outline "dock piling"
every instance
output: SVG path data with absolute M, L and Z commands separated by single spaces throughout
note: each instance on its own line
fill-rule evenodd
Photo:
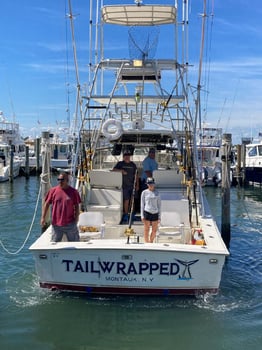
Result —
M 11 182 L 12 183 L 14 178 L 13 174 L 14 166 L 14 153 L 11 147 L 10 160 L 9 175 L 9 182 Z
M 230 179 L 231 155 L 232 139 L 232 134 L 223 134 L 222 145 L 223 149 L 222 150 L 222 158 L 221 156 L 222 164 L 222 176 L 221 197 L 222 209 L 221 230 L 221 234 L 225 244 L 227 248 L 229 248 L 231 236 L 230 221 L 230 188 L 231 184 Z
M 25 175 L 26 179 L 29 179 L 30 175 L 29 160 L 29 146 L 26 146 L 25 151 Z
M 36 173 L 39 174 L 40 174 L 41 171 L 40 166 L 40 138 L 37 138 L 35 141 L 35 145 L 36 161 Z

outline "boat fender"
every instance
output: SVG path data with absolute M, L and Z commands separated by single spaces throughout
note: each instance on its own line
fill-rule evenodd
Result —
M 110 141 L 112 140 L 116 140 L 120 138 L 123 132 L 123 127 L 121 122 L 115 119 L 111 118 L 104 122 L 103 126 L 102 127 L 102 132 L 105 137 Z

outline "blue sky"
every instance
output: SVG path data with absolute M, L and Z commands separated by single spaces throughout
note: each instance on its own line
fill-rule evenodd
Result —
M 65 123 L 69 117 L 73 117 L 75 105 L 75 76 L 69 22 L 66 16 L 68 5 L 68 0 L 14 0 L 1 2 L 2 14 L 0 24 L 0 44 L 1 48 L 0 63 L 1 88 L 0 93 L 0 109 L 8 120 L 15 118 L 20 124 L 24 136 L 39 136 L 43 128 Z M 224 132 L 233 133 L 233 142 L 238 143 L 242 136 L 256 136 L 262 129 L 261 111 L 262 107 L 261 89 L 262 83 L 262 26 L 261 22 L 262 12 L 261 0 L 208 0 L 208 44 L 205 56 L 203 88 L 208 92 L 202 106 L 204 119 L 209 125 L 222 127 Z M 74 22 L 80 78 L 80 83 L 84 87 L 88 79 L 89 47 L 88 43 L 89 13 L 89 0 L 71 0 L 73 11 L 76 16 Z M 199 32 L 201 20 L 199 15 L 202 11 L 203 5 L 201 0 L 192 0 L 190 18 L 192 26 L 192 38 L 195 39 L 190 63 L 197 63 L 200 44 L 194 33 Z M 163 1 L 145 0 L 144 3 L 162 3 Z M 133 3 L 129 0 L 121 2 Z M 163 43 L 168 47 L 168 42 Z M 109 0 L 103 2 L 109 4 Z M 166 3 L 174 3 L 170 0 Z

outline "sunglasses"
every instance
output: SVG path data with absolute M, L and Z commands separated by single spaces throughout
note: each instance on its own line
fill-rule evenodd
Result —
M 57 181 L 60 181 L 62 182 L 66 179 L 62 178 L 57 178 Z

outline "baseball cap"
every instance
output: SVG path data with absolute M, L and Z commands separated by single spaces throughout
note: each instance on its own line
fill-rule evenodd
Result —
M 155 148 L 150 148 L 149 151 L 149 153 L 155 153 Z
M 148 177 L 146 181 L 146 184 L 155 184 L 155 182 L 154 178 L 150 177 Z

